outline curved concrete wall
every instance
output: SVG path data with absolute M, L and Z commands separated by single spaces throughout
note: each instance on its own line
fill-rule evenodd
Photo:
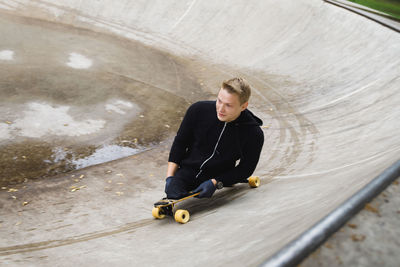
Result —
M 255 193 L 242 195 L 239 201 L 235 201 L 197 221 L 181 231 L 168 227 L 169 233 L 157 248 L 164 258 L 173 253 L 171 247 L 180 247 L 183 252 L 176 253 L 184 258 L 175 262 L 180 265 L 196 260 L 195 265 L 207 262 L 215 263 L 256 264 L 309 227 L 350 196 L 399 158 L 400 146 L 400 57 L 400 35 L 365 18 L 320 1 L 240 1 L 126 1 L 72 1 L 14 1 L 0 0 L 0 7 L 6 12 L 116 34 L 179 55 L 192 58 L 194 63 L 214 70 L 199 76 L 205 81 L 204 89 L 213 92 L 221 79 L 236 75 L 243 75 L 252 83 L 254 90 L 251 107 L 264 120 L 266 141 L 257 172 L 265 185 Z M 146 239 L 146 247 L 164 233 L 166 227 L 152 225 L 150 234 L 138 233 L 136 237 Z M 146 264 L 161 264 L 162 260 L 151 259 L 151 254 L 144 254 L 137 263 Z M 227 231 L 218 228 L 218 236 L 207 231 L 206 225 L 226 225 Z M 184 232 L 190 235 L 179 244 L 174 241 L 174 236 Z M 151 205 L 151 198 L 156 199 L 160 192 L 147 193 L 145 203 Z M 145 204 L 136 204 L 139 210 L 146 208 Z M 218 252 L 210 258 L 211 251 Z M 251 230 L 246 231 L 249 223 Z M 161 184 L 156 187 L 162 190 Z

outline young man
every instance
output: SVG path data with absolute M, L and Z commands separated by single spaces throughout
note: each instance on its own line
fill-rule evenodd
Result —
M 242 78 L 234 78 L 223 82 L 216 101 L 201 101 L 194 104 L 189 107 L 182 122 L 172 145 L 169 157 L 165 190 L 168 199 L 178 199 L 188 195 L 188 191 L 201 192 L 199 198 L 208 198 L 212 196 L 216 189 L 220 189 L 224 186 L 230 186 L 236 183 L 243 182 L 252 174 L 258 163 L 264 140 L 264 136 L 261 129 L 262 121 L 247 109 L 251 89 L 248 83 Z

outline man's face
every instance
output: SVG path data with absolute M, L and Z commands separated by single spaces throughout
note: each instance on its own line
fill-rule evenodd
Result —
M 241 105 L 239 100 L 239 96 L 237 94 L 231 93 L 233 94 L 230 93 L 226 90 L 221 88 L 219 92 L 217 97 L 216 106 L 217 116 L 219 120 L 225 122 L 229 122 L 233 121 L 240 116 L 240 113 L 247 108 L 248 104 L 248 102 L 245 103 Z

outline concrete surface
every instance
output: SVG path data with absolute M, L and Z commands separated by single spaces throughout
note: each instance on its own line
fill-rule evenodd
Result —
M 198 99 L 215 97 L 220 81 L 237 74 L 246 77 L 255 88 L 250 108 L 264 120 L 265 144 L 256 174 L 261 177 L 263 185 L 255 191 L 243 185 L 219 191 L 212 200 L 193 201 L 182 205 L 191 211 L 192 219 L 187 225 L 179 225 L 170 220 L 153 220 L 150 214 L 153 202 L 162 196 L 168 151 L 176 126 L 165 127 L 165 123 L 155 124 L 168 129 L 145 152 L 126 158 L 47 179 L 41 179 L 6 187 L 0 191 L 0 257 L 2 263 L 14 266 L 69 266 L 78 264 L 130 266 L 134 265 L 163 266 L 210 265 L 255 266 L 312 225 L 398 159 L 400 148 L 399 131 L 400 35 L 374 22 L 322 1 L 152 1 L 80 1 L 70 0 L 48 1 L 0 0 L 2 18 L 20 20 L 19 15 L 40 20 L 36 24 L 29 19 L 26 24 L 39 25 L 41 29 L 12 44 L 2 39 L 0 54 L 2 68 L 7 70 L 13 64 L 20 66 L 21 74 L 31 67 L 24 55 L 40 50 L 45 60 L 50 50 L 43 45 L 28 45 L 33 36 L 43 36 L 45 42 L 51 43 L 53 38 L 41 32 L 48 28 L 64 34 L 69 24 L 71 31 L 85 31 L 78 36 L 94 36 L 92 40 L 66 35 L 63 43 L 68 49 L 68 42 L 76 40 L 75 48 L 52 54 L 75 75 L 81 75 L 95 66 L 107 69 L 129 85 L 136 79 L 154 87 L 138 86 L 145 96 L 152 96 L 153 87 L 159 88 L 161 101 L 168 94 L 178 96 L 178 103 L 169 104 L 170 98 L 163 102 L 183 111 L 190 102 Z M 105 61 L 98 49 L 97 39 L 104 39 L 104 47 L 114 40 L 122 41 L 116 47 L 124 46 L 124 38 L 139 42 L 165 56 L 174 58 L 179 64 L 166 65 L 161 61 L 153 61 L 151 55 L 144 57 L 150 66 L 141 63 L 148 72 L 128 73 L 117 68 L 122 59 L 129 60 L 131 48 L 117 56 L 112 50 Z M 105 121 L 96 133 L 107 132 L 108 122 L 94 112 L 80 118 L 81 112 L 90 109 L 85 101 L 76 103 L 77 97 L 68 103 L 58 102 L 51 88 L 40 93 L 42 106 L 34 107 L 71 117 L 69 123 L 91 120 Z M 2 134 L 22 133 L 13 124 L 36 109 L 22 110 L 21 115 L 1 124 Z M 98 97 L 98 109 L 114 104 L 113 113 L 124 108 L 107 101 L 117 97 L 107 95 L 103 98 L 95 87 L 89 96 Z M 147 105 L 149 112 L 165 115 L 165 120 L 180 117 L 181 113 L 169 117 L 169 111 L 157 111 L 157 101 L 149 100 Z M 14 106 L 5 106 L 12 115 L 15 108 L 30 108 L 31 99 L 27 97 Z M 128 119 L 132 124 L 140 118 L 144 120 L 142 129 L 153 126 L 153 116 Z M 180 72 L 186 73 L 188 86 L 181 86 Z M 25 136 L 23 142 L 40 142 L 42 138 Z M 89 84 L 97 74 L 90 72 L 85 81 Z M 119 78 L 113 80 L 118 83 L 116 91 L 120 95 Z M 157 68 L 167 69 L 160 77 Z M 91 136 L 83 133 L 81 138 L 91 140 Z M 46 138 L 51 139 L 56 135 L 46 132 Z M 64 75 L 56 75 L 55 85 Z M 131 100 L 131 106 L 144 102 Z M 68 139 L 68 133 L 58 139 Z M 55 69 L 50 66 L 42 72 Z M 13 31 L 18 36 L 19 27 Z

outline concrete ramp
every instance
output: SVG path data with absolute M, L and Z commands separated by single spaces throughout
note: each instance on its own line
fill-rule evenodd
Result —
M 192 201 L 184 205 L 192 212 L 192 220 L 187 225 L 179 225 L 171 220 L 154 220 L 151 215 L 152 204 L 162 196 L 168 151 L 175 128 L 153 148 L 137 155 L 44 180 L 8 187 L 0 191 L 0 258 L 2 263 L 18 266 L 71 266 L 79 264 L 87 266 L 104 265 L 127 266 L 256 266 L 310 227 L 400 158 L 400 34 L 365 18 L 318 0 L 283 1 L 127 1 L 82 1 L 68 0 L 48 1 L 0 0 L 0 13 L 12 17 L 25 17 L 74 27 L 117 38 L 127 38 L 163 52 L 186 64 L 191 76 L 184 84 L 195 84 L 188 92 L 177 75 L 186 68 L 179 68 L 161 78 L 155 73 L 139 78 L 142 82 L 183 99 L 188 103 L 205 98 L 215 97 L 221 81 L 237 75 L 247 78 L 254 88 L 250 107 L 264 122 L 265 143 L 261 159 L 255 174 L 261 177 L 262 186 L 256 190 L 241 185 L 218 192 L 211 200 Z M 13 47 L 3 47 L 0 39 L 0 56 L 9 57 Z M 117 65 L 128 58 L 119 55 L 113 62 L 111 51 L 108 63 Z M 31 37 L 27 34 L 25 50 L 41 48 L 29 44 Z M 140 80 L 125 73 L 122 77 Z M 94 50 L 82 43 L 88 53 Z M 91 56 L 96 64 L 96 52 Z

